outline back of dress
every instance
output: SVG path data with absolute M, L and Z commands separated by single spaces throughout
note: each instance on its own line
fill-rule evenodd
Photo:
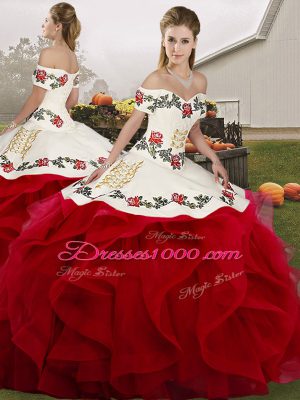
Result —
M 32 79 L 34 85 L 47 89 L 44 99 L 37 110 L 33 114 L 29 121 L 38 122 L 38 126 L 52 130 L 57 130 L 68 129 L 74 127 L 74 123 L 69 114 L 66 108 L 66 102 L 71 90 L 79 85 L 79 71 L 73 74 L 71 74 L 64 70 L 51 68 L 38 65 L 37 66 L 33 73 Z

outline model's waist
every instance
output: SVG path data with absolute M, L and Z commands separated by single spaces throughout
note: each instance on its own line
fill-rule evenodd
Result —
M 45 124 L 52 125 L 57 128 L 61 128 L 62 126 L 66 127 L 74 124 L 73 120 L 70 116 L 66 108 L 58 107 L 48 107 L 46 103 L 42 103 L 36 111 L 32 114 L 31 119 L 38 122 L 43 125 Z

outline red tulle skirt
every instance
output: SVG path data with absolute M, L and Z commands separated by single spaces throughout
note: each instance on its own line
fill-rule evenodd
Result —
M 12 243 L 10 258 L 0 270 L 0 387 L 35 393 L 45 393 L 59 398 L 130 399 L 190 399 L 199 397 L 218 399 L 268 393 L 268 382 L 286 383 L 300 378 L 300 298 L 297 289 L 300 278 L 299 270 L 289 265 L 285 243 L 272 230 L 270 210 L 262 197 L 249 191 L 250 205 L 241 213 L 226 205 L 200 220 L 184 215 L 172 218 L 158 218 L 135 215 L 119 211 L 104 203 L 95 201 L 79 207 L 70 200 L 64 200 L 59 193 L 29 207 L 31 218 L 25 225 L 21 236 Z
M 29 216 L 27 211 L 27 207 L 34 202 L 45 198 L 56 193 L 65 187 L 79 179 L 78 177 L 68 177 L 51 174 L 44 174 L 40 175 L 25 175 L 13 180 L 7 180 L 0 175 L 0 250 L 0 266 L 5 261 L 8 255 L 8 251 L 9 245 L 20 233 L 22 226 Z

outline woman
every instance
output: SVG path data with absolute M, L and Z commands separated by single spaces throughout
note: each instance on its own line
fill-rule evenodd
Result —
M 206 144 L 199 127 L 199 120 L 205 113 L 206 79 L 203 74 L 192 70 L 200 24 L 196 13 L 184 7 L 172 7 L 161 19 L 162 44 L 159 68 L 148 76 L 136 92 L 135 110 L 121 132 L 106 162 L 86 180 L 79 180 L 59 193 L 30 207 L 30 218 L 20 238 L 14 241 L 10 257 L 2 271 L 0 293 L 0 338 L 4 351 L 1 355 L 1 386 L 26 391 L 39 391 L 59 397 L 116 399 L 189 399 L 201 397 L 215 399 L 268 393 L 267 381 L 288 382 L 300 378 L 300 333 L 299 298 L 296 291 L 296 272 L 288 265 L 281 241 L 270 228 L 258 218 L 255 202 L 248 199 L 243 189 L 228 182 L 227 173 L 215 154 Z M 187 136 L 213 163 L 213 174 L 184 157 L 184 144 Z M 121 152 L 143 120 L 145 113 L 149 114 L 148 130 L 128 154 L 119 158 Z M 9 362 L 14 354 L 14 366 Z
M 79 73 L 77 59 L 75 53 L 75 42 L 80 32 L 80 23 L 72 5 L 65 3 L 58 3 L 51 8 L 42 26 L 43 37 L 53 40 L 53 46 L 42 50 L 37 66 L 32 76 L 33 82 L 32 92 L 17 116 L 2 132 L 0 138 L 0 221 L 0 243 L 1 251 L 0 262 L 6 259 L 8 244 L 20 231 L 21 227 L 27 216 L 26 207 L 35 200 L 43 198 L 58 191 L 69 184 L 91 172 L 107 157 L 112 146 L 109 142 L 94 131 L 83 124 L 73 121 L 68 112 L 78 101 L 79 88 Z M 20 124 L 31 114 L 31 118 L 27 122 Z

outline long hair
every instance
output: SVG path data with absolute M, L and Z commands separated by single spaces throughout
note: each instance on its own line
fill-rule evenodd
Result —
M 192 31 L 194 39 L 195 40 L 200 31 L 200 22 L 195 12 L 183 6 L 175 6 L 168 10 L 164 15 L 160 22 L 160 28 L 162 36 L 161 46 L 159 60 L 158 64 L 158 68 L 161 68 L 167 65 L 169 60 L 168 59 L 165 48 L 163 45 L 163 39 L 165 35 L 166 29 L 172 26 L 177 26 L 184 25 Z M 190 69 L 192 69 L 195 61 L 195 49 L 193 49 L 189 58 L 189 63 Z
M 62 24 L 62 34 L 63 38 L 71 50 L 74 51 L 76 46 L 76 40 L 79 36 L 81 30 L 81 26 L 80 22 L 77 17 L 75 10 L 73 6 L 65 2 L 61 2 L 56 4 L 50 8 L 50 13 L 53 20 L 55 24 L 60 23 Z

